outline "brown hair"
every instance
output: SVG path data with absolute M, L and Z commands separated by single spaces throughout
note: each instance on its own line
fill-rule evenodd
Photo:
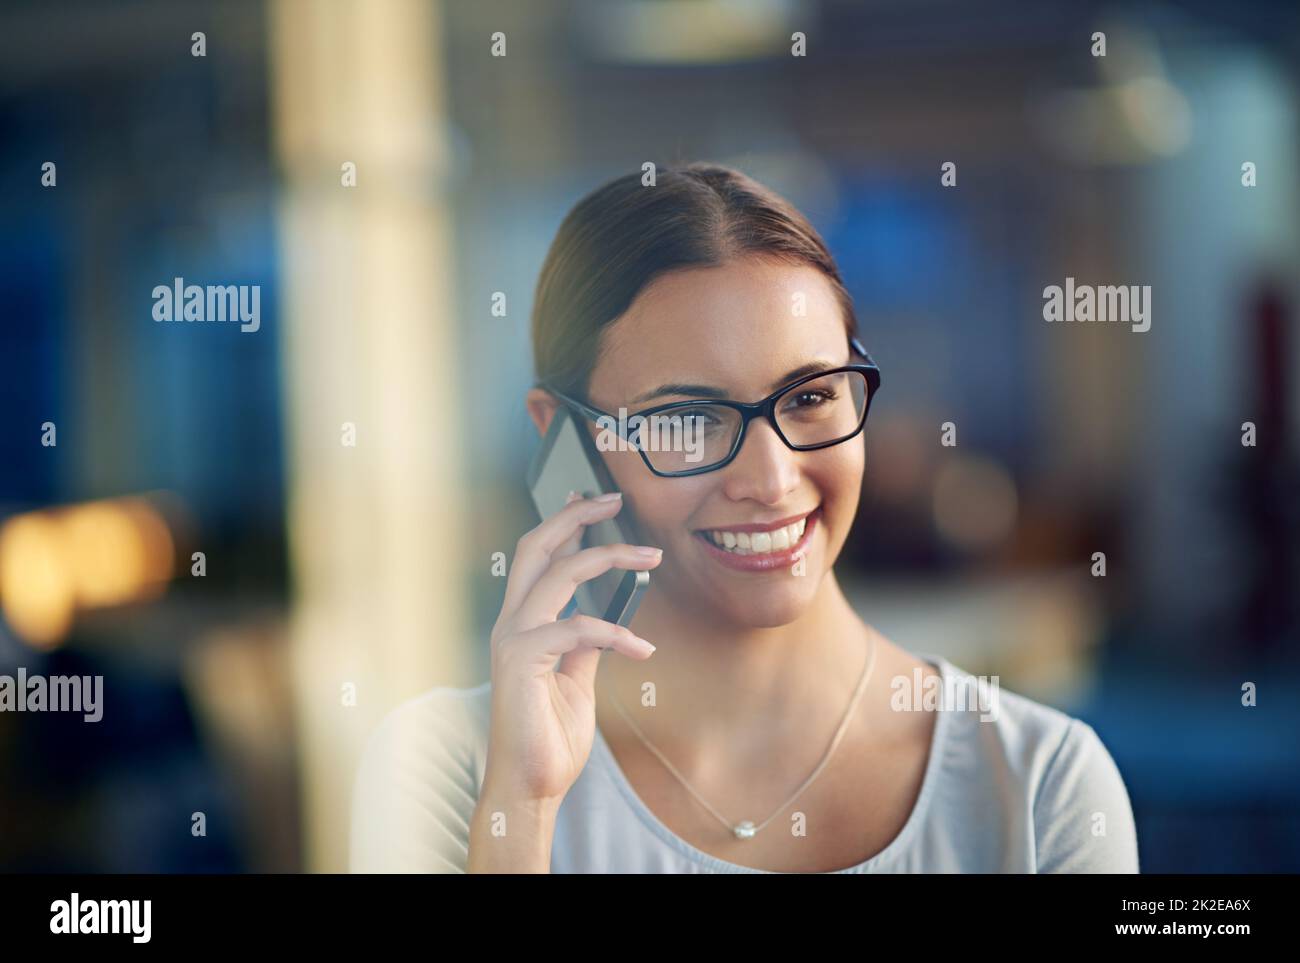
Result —
M 583 394 L 597 359 L 601 332 L 628 309 L 640 291 L 660 275 L 680 268 L 717 266 L 741 256 L 763 256 L 814 267 L 828 278 L 843 309 L 845 323 L 851 335 L 857 332 L 857 322 L 851 300 L 832 256 L 815 228 L 788 200 L 739 171 L 705 162 L 660 169 L 655 187 L 642 187 L 640 173 L 630 173 L 608 182 L 579 201 L 562 222 L 544 261 L 535 295 L 531 321 L 536 378 L 566 393 Z

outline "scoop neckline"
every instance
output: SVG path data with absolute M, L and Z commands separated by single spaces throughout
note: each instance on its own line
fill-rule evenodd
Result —
M 627 778 L 597 724 L 594 743 L 603 763 L 602 767 L 638 817 L 652 832 L 669 845 L 694 861 L 711 868 L 736 873 L 780 874 L 781 871 L 766 870 L 731 862 L 704 852 L 676 834 L 645 804 Z M 895 857 L 918 831 L 934 794 L 947 737 L 947 713 L 940 704 L 931 738 L 921 789 L 904 826 L 882 850 L 858 864 L 813 875 L 852 874 L 866 872 Z M 928 653 L 912 653 L 937 669 L 946 685 L 953 669 L 944 657 Z

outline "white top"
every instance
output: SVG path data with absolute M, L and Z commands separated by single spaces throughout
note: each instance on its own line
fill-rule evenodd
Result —
M 881 852 L 841 873 L 1138 873 L 1136 833 L 1128 793 L 1112 758 L 1090 725 L 1030 699 L 1002 690 L 989 722 L 973 697 L 967 709 L 940 706 L 920 794 L 902 830 Z M 369 738 L 358 772 L 353 797 L 351 863 L 352 872 L 465 872 L 469 825 L 484 775 L 490 716 L 490 682 L 469 690 L 441 686 L 394 708 Z M 764 872 L 713 857 L 675 835 L 639 800 L 597 727 L 591 757 L 559 808 L 550 865 L 553 873 L 731 873 Z M 943 677 L 946 685 L 976 685 L 976 678 L 937 655 L 921 654 Z

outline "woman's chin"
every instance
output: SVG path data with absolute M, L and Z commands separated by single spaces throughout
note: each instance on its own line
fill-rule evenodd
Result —
M 804 617 L 815 603 L 822 578 L 826 573 L 808 566 L 798 574 L 785 570 L 735 575 L 726 572 L 722 577 L 711 568 L 680 570 L 658 584 L 667 608 L 680 614 L 693 613 L 696 618 L 742 629 L 772 628 L 790 624 Z M 655 593 L 656 577 L 651 574 L 651 593 Z
M 721 600 L 726 619 L 733 624 L 750 628 L 771 628 L 791 624 L 805 615 L 813 603 L 813 597 L 802 584 L 797 590 L 793 585 L 750 592 L 743 596 Z

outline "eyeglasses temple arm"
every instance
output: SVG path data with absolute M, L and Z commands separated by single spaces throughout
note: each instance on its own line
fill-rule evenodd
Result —
M 556 397 L 571 407 L 579 411 L 591 421 L 598 423 L 603 419 L 613 422 L 614 430 L 620 434 L 625 440 L 632 441 L 623 432 L 624 425 L 620 424 L 618 419 L 577 399 L 546 385 L 542 384 L 538 386 Z
M 865 348 L 863 344 L 857 336 L 850 336 L 850 347 L 867 362 L 866 363 L 874 367 L 878 367 Z

